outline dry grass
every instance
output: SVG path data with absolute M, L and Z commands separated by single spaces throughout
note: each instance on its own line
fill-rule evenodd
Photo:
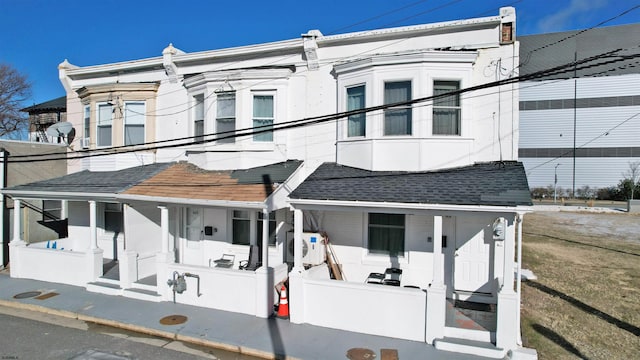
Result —
M 540 359 L 640 359 L 640 231 L 632 231 L 636 227 L 640 228 L 640 217 L 624 214 L 584 214 L 538 213 L 525 215 L 524 228 L 523 267 L 532 270 L 538 277 L 537 282 L 523 282 L 522 316 L 523 345 L 537 349 Z

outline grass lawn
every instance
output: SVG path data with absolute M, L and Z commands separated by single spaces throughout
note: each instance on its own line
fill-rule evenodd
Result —
M 537 349 L 540 359 L 640 359 L 640 216 L 625 214 L 608 214 L 549 212 L 536 212 L 524 216 L 523 267 L 533 271 L 539 280 L 522 283 L 522 330 L 524 346 Z

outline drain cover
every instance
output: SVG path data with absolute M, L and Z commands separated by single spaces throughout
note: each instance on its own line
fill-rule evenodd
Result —
M 364 360 L 375 359 L 376 355 L 372 350 L 364 348 L 353 348 L 348 350 L 346 355 L 348 359 L 353 360 Z
M 42 293 L 39 291 L 28 291 L 30 292 L 25 292 L 14 295 L 14 297 L 12 298 L 19 299 L 24 299 L 34 297 L 39 295 Z
M 176 325 L 185 323 L 187 321 L 187 317 L 182 315 L 170 315 L 165 317 L 161 318 L 159 322 L 164 325 Z

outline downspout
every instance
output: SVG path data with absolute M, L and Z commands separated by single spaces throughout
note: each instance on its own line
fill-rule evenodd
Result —
M 521 322 L 521 286 L 522 264 L 522 233 L 523 217 L 523 213 L 517 213 L 516 217 L 517 227 L 517 270 L 516 287 L 518 306 L 517 319 L 517 323 L 519 328 L 517 332 L 516 344 L 522 347 Z

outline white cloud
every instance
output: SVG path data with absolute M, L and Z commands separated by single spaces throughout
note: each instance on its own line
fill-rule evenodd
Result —
M 576 17 L 581 17 L 608 4 L 609 0 L 572 0 L 568 7 L 562 9 L 554 14 L 545 17 L 539 20 L 538 24 L 538 28 L 542 33 L 549 32 L 563 31 L 569 29 Z

